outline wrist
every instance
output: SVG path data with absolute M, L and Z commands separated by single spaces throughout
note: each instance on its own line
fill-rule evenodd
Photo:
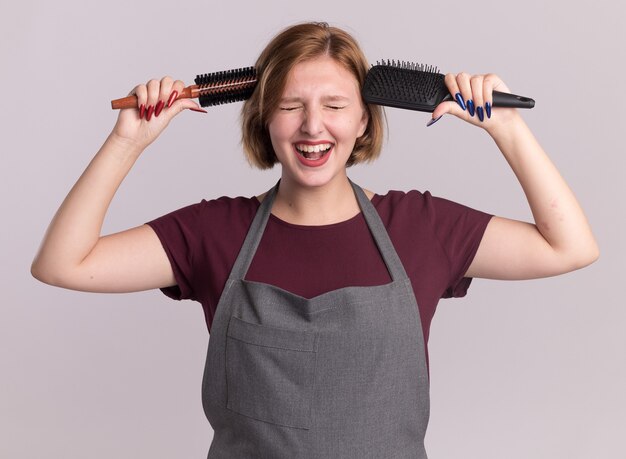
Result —
M 135 141 L 116 134 L 113 130 L 109 135 L 106 140 L 103 148 L 110 152 L 120 159 L 131 160 L 136 160 L 141 154 L 146 147 L 140 145 Z
M 517 110 L 513 110 L 500 119 L 496 119 L 491 123 L 484 127 L 485 131 L 495 140 L 504 139 L 515 135 L 526 127 L 525 122 Z M 499 115 L 501 113 L 496 113 L 495 116 Z

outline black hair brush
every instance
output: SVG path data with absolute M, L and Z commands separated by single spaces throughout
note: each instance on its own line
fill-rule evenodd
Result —
M 402 61 L 379 62 L 371 68 L 366 76 L 362 90 L 363 99 L 368 103 L 406 109 L 428 112 L 432 113 L 441 102 L 453 99 L 444 81 L 445 76 L 438 71 L 437 67 Z M 534 108 L 535 100 L 526 97 L 494 91 L 492 106 L 497 107 Z
M 199 98 L 199 104 L 203 107 L 217 105 L 245 100 L 251 96 L 257 81 L 256 70 L 252 67 L 248 67 L 237 69 L 217 72 L 198 75 L 195 79 L 195 84 L 184 88 L 178 98 Z M 135 95 L 111 101 L 112 109 L 133 108 L 137 107 L 137 99 Z

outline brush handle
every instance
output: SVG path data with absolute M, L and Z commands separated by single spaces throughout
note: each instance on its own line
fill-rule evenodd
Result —
M 495 91 L 492 94 L 493 101 L 492 105 L 495 107 L 524 108 L 529 109 L 535 107 L 535 101 L 531 98 L 523 96 Z
M 137 98 L 135 95 L 131 95 L 124 98 L 117 99 L 111 101 L 111 106 L 113 110 L 120 109 L 133 108 L 137 108 Z M 178 96 L 177 99 L 184 98 L 193 98 L 198 97 L 200 90 L 199 85 L 190 85 L 192 86 L 185 87 L 182 91 Z
M 509 93 L 505 93 L 497 91 L 493 91 L 492 96 L 492 107 L 515 108 L 532 109 L 535 105 L 535 101 L 531 98 L 514 94 Z M 446 100 L 454 101 L 451 95 L 447 95 Z

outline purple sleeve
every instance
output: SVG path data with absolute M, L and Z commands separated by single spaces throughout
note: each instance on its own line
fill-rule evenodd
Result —
M 429 202 L 431 222 L 435 235 L 448 259 L 450 267 L 450 283 L 441 298 L 460 297 L 465 296 L 470 285 L 472 279 L 464 276 L 473 260 L 492 215 L 468 207 L 442 198 L 433 197 L 427 192 L 425 196 Z
M 195 293 L 193 289 L 193 254 L 197 252 L 199 244 L 198 238 L 202 203 L 198 203 L 172 212 L 147 223 L 157 234 L 169 259 L 177 285 L 160 290 L 169 297 L 177 300 L 188 299 L 196 299 Z
M 189 299 L 202 303 L 210 314 L 216 306 L 229 273 L 259 204 L 258 199 L 240 197 L 234 198 L 223 197 L 212 200 L 204 200 L 199 203 L 182 208 L 147 223 L 157 234 L 169 259 L 177 285 L 162 290 L 164 294 L 176 300 Z

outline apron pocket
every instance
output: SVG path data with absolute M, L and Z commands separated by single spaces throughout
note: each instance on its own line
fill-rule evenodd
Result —
M 240 414 L 262 421 L 289 427 L 308 429 L 310 425 L 312 392 L 314 382 L 316 358 L 316 333 L 271 327 L 246 322 L 234 316 L 230 320 L 227 334 L 226 353 L 227 389 L 228 395 L 227 408 Z

